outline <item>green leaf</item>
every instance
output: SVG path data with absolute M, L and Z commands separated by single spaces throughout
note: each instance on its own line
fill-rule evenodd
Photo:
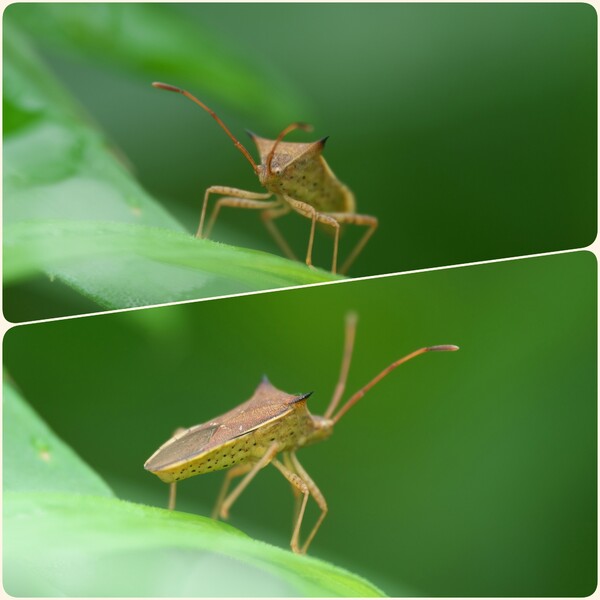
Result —
M 59 278 L 103 306 L 109 308 L 131 307 L 196 298 L 285 287 L 296 285 L 334 281 L 337 277 L 322 271 L 309 269 L 304 265 L 265 253 L 228 246 L 176 232 L 147 226 L 106 222 L 28 221 L 6 226 L 4 233 L 5 282 L 18 281 L 38 271 L 44 271 Z
M 112 496 L 112 492 L 100 477 L 87 466 L 39 417 L 20 396 L 13 386 L 5 381 L 3 385 L 3 489 L 13 491 L 71 492 L 104 496 Z
M 194 239 L 183 233 L 181 225 L 144 191 L 110 149 L 101 135 L 84 122 L 60 88 L 38 62 L 23 38 L 13 30 L 5 38 L 4 70 L 5 118 L 10 134 L 6 136 L 4 146 L 4 282 L 11 283 L 27 279 L 42 271 L 58 279 L 107 308 L 124 308 L 329 281 L 337 278 L 276 256 Z
M 381 596 L 382 592 L 365 580 L 349 572 L 312 557 L 303 556 L 253 540 L 228 525 L 203 517 L 140 505 L 111 498 L 63 494 L 5 493 L 4 498 L 4 587 L 12 596 L 147 596 L 158 597 L 207 596 L 341 596 L 363 597 Z
M 246 48 L 236 48 L 233 40 L 225 41 L 217 37 L 206 27 L 187 18 L 183 9 L 172 6 L 155 4 L 43 4 L 13 5 L 5 14 L 5 27 L 17 25 L 33 35 L 37 40 L 43 40 L 75 57 L 83 57 L 145 75 L 150 81 L 166 77 L 174 80 L 170 83 L 190 85 L 240 110 L 256 114 L 278 126 L 300 114 L 308 115 L 298 92 L 287 80 L 284 73 L 275 71 L 247 58 Z
M 4 476 L 3 512 L 3 587 L 13 596 L 147 596 L 158 597 L 207 596 L 378 596 L 382 593 L 367 581 L 328 563 L 253 540 L 227 524 L 203 517 L 136 504 L 116 499 L 98 476 L 42 422 L 11 385 L 4 382 L 3 438 Z

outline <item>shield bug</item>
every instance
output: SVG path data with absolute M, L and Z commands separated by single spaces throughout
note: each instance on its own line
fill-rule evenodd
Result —
M 276 225 L 275 220 L 293 211 L 311 220 L 311 226 L 306 256 L 306 264 L 311 266 L 316 222 L 332 229 L 334 236 L 332 272 L 337 271 L 340 226 L 348 224 L 366 227 L 366 231 L 343 263 L 340 272 L 345 274 L 378 226 L 377 217 L 355 213 L 355 197 L 348 187 L 338 180 L 322 156 L 326 138 L 310 143 L 283 142 L 284 137 L 296 129 L 309 131 L 313 128 L 305 123 L 295 122 L 284 128 L 274 141 L 248 132 L 259 152 L 261 162 L 258 166 L 248 151 L 233 135 L 216 113 L 187 91 L 165 83 L 153 82 L 153 87 L 182 94 L 208 112 L 218 123 L 251 165 L 266 193 L 258 193 L 225 186 L 211 186 L 205 192 L 197 234 L 198 238 L 208 238 L 221 209 L 225 207 L 232 207 L 259 210 L 264 224 L 285 255 L 294 260 L 298 260 Z M 209 220 L 205 228 L 208 203 L 211 195 L 220 195 L 214 206 Z
M 290 483 L 296 499 L 295 519 L 291 543 L 292 550 L 297 553 L 305 553 L 327 513 L 328 507 L 323 494 L 299 462 L 295 452 L 301 447 L 328 438 L 341 417 L 375 385 L 397 367 L 421 354 L 436 351 L 456 351 L 459 347 L 451 345 L 424 347 L 393 362 L 347 400 L 343 406 L 336 412 L 345 390 L 354 344 L 357 317 L 352 313 L 347 316 L 344 350 L 339 378 L 328 408 L 323 416 L 312 415 L 307 409 L 307 400 L 311 393 L 295 395 L 276 389 L 265 376 L 250 399 L 230 411 L 203 424 L 186 429 L 180 429 L 147 460 L 144 467 L 170 485 L 169 509 L 174 509 L 176 485 L 178 481 L 197 475 L 228 468 L 213 513 L 214 518 L 227 518 L 232 505 L 260 470 L 270 464 L 274 465 Z M 300 530 L 309 495 L 313 497 L 321 511 L 320 515 L 304 543 L 300 544 Z M 234 489 L 228 492 L 232 478 L 244 476 Z

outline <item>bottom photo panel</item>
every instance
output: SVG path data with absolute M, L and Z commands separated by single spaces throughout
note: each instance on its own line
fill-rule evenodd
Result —
M 573 253 L 440 270 L 13 327 L 4 339 L 3 468 L 3 587 L 11 596 L 149 597 L 586 596 L 595 591 L 597 575 L 597 289 L 595 257 L 589 252 Z

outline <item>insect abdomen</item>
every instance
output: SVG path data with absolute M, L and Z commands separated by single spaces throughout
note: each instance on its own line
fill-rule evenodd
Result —
M 254 456 L 254 449 L 251 432 L 243 436 L 233 439 L 229 442 L 185 462 L 156 472 L 155 473 L 162 481 L 168 483 L 185 479 L 198 475 L 228 468 L 246 461 Z

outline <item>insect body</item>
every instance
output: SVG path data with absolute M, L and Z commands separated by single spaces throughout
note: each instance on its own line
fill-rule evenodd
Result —
M 296 129 L 311 130 L 309 125 L 302 123 L 294 123 L 285 128 L 275 140 L 266 139 L 249 132 L 258 149 L 261 163 L 257 165 L 249 153 L 213 111 L 187 91 L 167 84 L 155 82 L 153 86 L 166 90 L 181 93 L 207 111 L 219 124 L 250 163 L 266 193 L 257 193 L 224 186 L 211 186 L 206 190 L 196 237 L 209 237 L 221 208 L 225 206 L 260 210 L 263 222 L 284 253 L 293 260 L 298 260 L 275 224 L 275 220 L 292 211 L 312 220 L 306 258 L 307 265 L 311 266 L 315 227 L 317 222 L 333 229 L 334 237 L 332 272 L 337 270 L 340 226 L 344 224 L 351 224 L 367 227 L 366 231 L 345 261 L 339 272 L 345 273 L 363 248 L 377 227 L 379 221 L 373 216 L 356 214 L 354 196 L 347 186 L 337 179 L 321 155 L 327 137 L 312 143 L 282 142 L 285 136 Z M 208 223 L 205 227 L 209 197 L 213 194 L 221 195 L 214 207 Z
M 307 399 L 311 394 L 292 395 L 277 389 L 265 377 L 249 400 L 221 416 L 201 425 L 179 430 L 148 459 L 143 467 L 171 485 L 169 508 L 174 510 L 176 482 L 200 474 L 228 468 L 212 517 L 227 518 L 231 506 L 258 472 L 270 463 L 274 465 L 290 483 L 297 501 L 295 524 L 290 546 L 294 552 L 305 553 L 328 511 L 327 504 L 323 495 L 297 459 L 296 452 L 300 447 L 328 438 L 339 419 L 377 383 L 398 366 L 421 354 L 432 351 L 454 351 L 459 347 L 447 345 L 422 348 L 394 362 L 358 391 L 334 414 L 344 393 L 354 344 L 356 318 L 352 313 L 347 317 L 345 347 L 339 379 L 331 401 L 324 416 L 311 415 L 307 407 Z M 321 510 L 320 516 L 304 543 L 300 545 L 300 529 L 309 496 L 312 496 Z M 228 494 L 232 478 L 244 476 L 237 486 Z

